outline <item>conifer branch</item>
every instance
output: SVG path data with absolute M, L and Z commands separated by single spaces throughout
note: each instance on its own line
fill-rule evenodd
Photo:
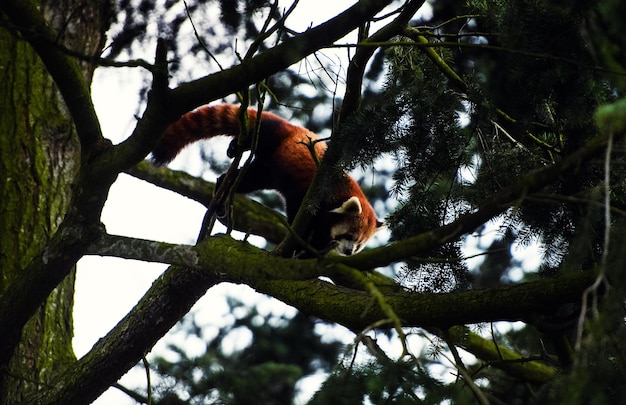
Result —
M 463 378 L 463 381 L 467 384 L 478 403 L 482 405 L 489 405 L 489 402 L 485 396 L 485 395 L 476 384 L 474 380 L 466 368 L 450 335 L 449 331 L 443 331 L 442 335 L 449 348 L 449 349 L 453 356 L 454 361 L 448 359 L 455 367 Z
M 593 138 L 584 146 L 555 164 L 528 174 L 509 187 L 501 190 L 485 200 L 475 212 L 464 215 L 447 225 L 394 243 L 390 245 L 369 250 L 353 256 L 335 257 L 327 259 L 361 269 L 369 269 L 387 265 L 414 256 L 423 256 L 433 249 L 472 231 L 492 218 L 502 213 L 512 205 L 517 203 L 527 195 L 531 194 L 556 181 L 560 176 L 569 171 L 576 171 L 585 162 L 596 156 L 601 152 L 608 142 L 608 137 L 603 134 Z M 624 132 L 619 137 L 623 138 Z
M 318 208 L 319 195 L 323 184 L 331 183 L 338 175 L 336 167 L 341 151 L 331 145 L 324 155 L 324 159 L 312 181 L 292 224 L 293 231 L 299 235 L 304 235 L 310 226 L 311 211 Z M 341 127 L 347 118 L 351 116 L 360 108 L 362 80 L 367 63 L 377 48 L 359 49 L 349 65 L 346 80 L 346 90 L 338 120 L 333 131 L 335 136 L 340 136 Z M 414 0 L 408 2 L 397 17 L 390 23 L 363 41 L 386 41 L 401 32 L 424 2 L 423 0 Z M 276 253 L 288 256 L 297 249 L 298 244 L 294 238 L 288 237 L 281 244 Z

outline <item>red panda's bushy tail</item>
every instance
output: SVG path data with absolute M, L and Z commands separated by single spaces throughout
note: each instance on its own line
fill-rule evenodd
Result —
M 152 152 L 152 159 L 155 165 L 165 165 L 173 160 L 180 152 L 185 147 L 190 144 L 199 140 L 221 135 L 237 136 L 240 130 L 238 116 L 239 106 L 228 104 L 212 105 L 208 105 L 200 107 L 183 115 L 180 119 L 169 125 L 166 129 L 159 143 Z M 254 125 L 256 114 L 256 110 L 248 110 L 250 125 Z

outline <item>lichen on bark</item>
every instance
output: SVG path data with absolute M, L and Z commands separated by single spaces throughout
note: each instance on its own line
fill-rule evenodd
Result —
M 11 282 L 20 276 L 32 259 L 39 255 L 61 224 L 71 203 L 73 187 L 80 165 L 80 148 L 73 122 L 50 74 L 33 48 L 9 26 L 3 24 L 0 28 L 0 139 L 0 193 L 0 229 L 7 230 L 0 233 L 0 295 L 6 292 Z M 42 388 L 55 375 L 75 359 L 72 347 L 73 326 L 72 317 L 75 272 L 71 273 L 57 286 L 22 329 L 20 342 L 6 368 L 0 371 L 0 403 L 20 403 L 23 398 Z M 56 7 L 45 8 L 59 21 L 67 21 L 71 7 Z M 91 78 L 93 67 L 84 65 L 82 74 L 84 78 Z M 94 37 L 84 35 L 83 41 L 94 41 Z

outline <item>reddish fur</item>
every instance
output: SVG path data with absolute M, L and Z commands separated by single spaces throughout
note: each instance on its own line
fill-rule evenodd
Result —
M 294 125 L 274 114 L 263 111 L 258 144 L 254 160 L 243 179 L 237 191 L 244 193 L 264 189 L 273 189 L 279 191 L 286 199 L 288 219 L 292 221 L 317 170 L 317 165 L 305 143 L 319 139 L 317 135 L 305 128 Z M 161 165 L 169 163 L 186 146 L 199 140 L 221 135 L 238 136 L 240 129 L 238 116 L 239 106 L 226 104 L 211 106 L 204 106 L 185 114 L 167 128 L 160 142 L 153 152 L 153 159 L 156 164 Z M 342 184 L 337 185 L 334 196 L 321 204 L 320 211 L 314 220 L 316 229 L 314 233 L 318 239 L 311 242 L 315 246 L 322 249 L 329 241 L 330 227 L 349 218 L 350 226 L 358 235 L 358 243 L 365 243 L 375 232 L 379 224 L 373 209 L 357 183 L 347 173 Z M 340 206 L 353 195 L 359 199 L 362 209 L 361 215 L 346 215 L 334 214 L 327 212 Z M 248 109 L 249 125 L 251 129 L 256 127 L 257 110 Z M 316 154 L 321 160 L 326 149 L 326 143 L 316 142 L 315 147 Z

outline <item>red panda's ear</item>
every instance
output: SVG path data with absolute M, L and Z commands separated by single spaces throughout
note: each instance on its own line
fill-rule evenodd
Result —
M 339 207 L 330 211 L 332 213 L 345 214 L 358 215 L 362 213 L 362 207 L 359 198 L 354 195 L 347 200 Z
M 376 228 L 381 228 L 385 226 L 385 223 L 384 222 L 377 219 L 376 222 Z

